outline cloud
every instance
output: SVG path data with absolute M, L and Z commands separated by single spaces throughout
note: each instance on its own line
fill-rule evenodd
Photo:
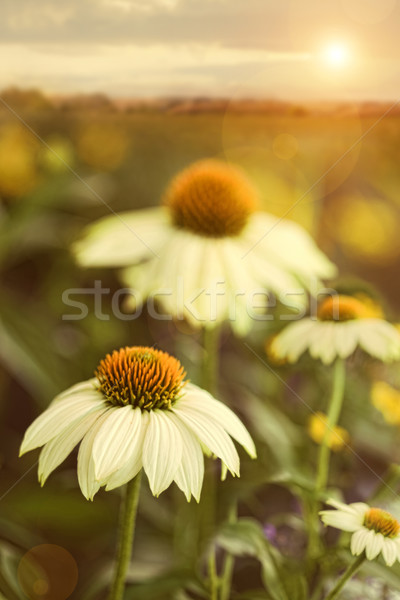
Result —
M 302 94 L 334 92 L 345 97 L 353 93 L 357 84 L 360 95 L 393 95 L 398 71 L 395 67 L 400 57 L 398 34 L 400 22 L 400 0 L 379 0 L 386 5 L 372 24 L 359 23 L 356 4 L 367 0 L 343 0 L 335 2 L 322 2 L 318 0 L 197 0 L 69 0 L 63 3 L 53 0 L 1 0 L 0 39 L 0 85 L 36 85 L 51 91 L 103 91 L 116 95 L 144 95 L 181 93 L 223 95 L 236 87 L 258 95 Z M 334 42 L 343 38 L 350 42 L 359 58 L 360 72 L 354 70 L 351 78 L 341 80 L 324 82 L 325 90 L 317 86 L 320 76 L 318 69 L 312 69 L 310 57 L 315 57 L 329 40 Z M 387 74 L 383 89 L 377 91 L 376 82 L 382 83 L 381 69 Z M 369 64 L 369 78 L 364 66 Z

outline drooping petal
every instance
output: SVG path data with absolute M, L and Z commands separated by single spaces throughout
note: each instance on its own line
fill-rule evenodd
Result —
M 373 356 L 378 358 L 383 361 L 392 361 L 400 358 L 400 335 L 396 329 L 389 323 L 381 319 L 363 319 L 357 322 L 358 327 L 357 329 L 360 346 L 368 353 Z
M 134 442 L 128 450 L 127 453 L 127 460 L 123 467 L 114 472 L 101 483 L 107 487 L 105 487 L 106 491 L 109 491 L 123 485 L 135 477 L 142 468 L 143 464 L 142 459 L 143 445 L 146 434 L 149 417 L 149 413 L 146 411 L 141 411 L 140 420 L 140 425 Z
M 368 532 L 365 528 L 361 528 L 354 533 L 351 538 L 351 551 L 354 556 L 359 556 L 365 549 L 367 541 Z
M 128 405 L 111 412 L 99 431 L 93 444 L 93 458 L 95 465 L 95 475 L 97 480 L 101 481 L 107 478 L 114 472 L 123 467 L 127 460 L 129 455 L 129 450 L 136 442 L 141 423 L 141 410 Z
M 341 358 L 344 359 L 350 356 L 355 350 L 357 346 L 358 340 L 357 332 L 355 327 L 355 323 L 350 321 L 351 322 L 343 322 L 335 323 L 335 347 L 337 355 Z
M 334 333 L 335 323 L 329 322 L 317 322 L 316 325 L 315 334 L 309 344 L 309 351 L 312 358 L 319 359 L 325 364 L 329 364 L 335 356 L 330 350 L 334 345 Z M 318 330 L 318 335 L 316 334 Z
M 309 318 L 305 318 L 301 320 L 294 322 L 289 325 L 280 333 L 276 336 L 271 345 L 271 353 L 279 358 L 286 358 L 291 363 L 295 363 L 308 347 L 311 339 L 317 328 L 318 324 Z
M 75 243 L 73 250 L 77 260 L 82 265 L 88 267 L 101 266 L 105 267 L 110 266 L 120 267 L 130 265 L 146 257 L 157 256 L 160 247 L 173 231 L 167 211 L 162 208 L 151 208 L 146 210 L 125 212 L 105 217 L 91 225 L 87 228 L 82 239 Z
M 175 475 L 175 481 L 186 497 L 189 502 L 192 494 L 198 503 L 199 502 L 204 476 L 204 462 L 203 453 L 199 442 L 196 436 L 185 426 L 183 422 L 178 419 L 174 413 L 169 413 L 169 417 L 174 423 L 180 431 L 182 438 L 182 456 L 180 465 Z
M 270 262 L 296 275 L 301 282 L 308 287 L 315 282 L 315 277 L 332 278 L 336 272 L 336 268 L 333 264 L 319 249 L 309 234 L 299 225 L 292 221 L 276 217 L 270 214 L 258 212 L 252 215 L 245 232 L 249 243 L 248 256 L 254 251 L 262 252 Z
M 350 514 L 362 515 L 362 518 L 367 510 L 368 511 L 370 507 L 365 503 L 360 502 L 348 504 L 346 504 L 330 498 L 326 502 L 326 504 Z
M 351 514 L 345 511 L 337 510 L 326 510 L 319 513 L 322 520 L 324 524 L 345 531 L 350 532 L 354 532 L 358 530 L 361 525 L 360 521 L 355 514 Z
M 157 496 L 169 486 L 173 480 L 180 465 L 182 454 L 182 436 L 179 430 L 168 415 L 168 411 L 158 410 L 152 410 L 149 414 L 149 422 L 143 446 L 143 466 L 149 480 L 150 488 L 153 494 Z
M 74 422 L 70 425 L 59 435 L 54 438 L 44 446 L 40 454 L 38 472 L 39 480 L 42 486 L 51 473 L 62 463 L 86 434 L 95 422 L 107 409 L 99 404 L 98 408 L 92 411 L 77 422 Z
M 238 454 L 232 440 L 221 425 L 199 411 L 193 410 L 186 405 L 179 405 L 171 410 L 195 433 L 201 442 L 207 446 L 209 450 L 224 462 L 229 470 L 234 475 L 239 475 L 240 469 L 240 463 Z
M 95 473 L 95 469 L 93 457 L 93 444 L 97 434 L 101 428 L 104 422 L 108 417 L 111 412 L 118 410 L 116 407 L 111 407 L 102 415 L 96 421 L 84 437 L 80 445 L 78 456 L 77 465 L 78 480 L 82 493 L 86 499 L 91 500 L 100 488 L 100 483 L 96 480 Z
M 367 534 L 366 541 L 366 546 L 365 548 L 367 560 L 372 560 L 378 556 L 382 549 L 384 541 L 384 537 L 381 533 L 377 533 L 371 529 Z
M 252 458 L 256 458 L 256 451 L 254 443 L 250 435 L 240 419 L 236 416 L 234 412 L 221 402 L 217 400 L 209 393 L 193 384 L 188 383 L 185 387 L 185 396 L 178 402 L 178 407 L 183 405 L 199 412 L 213 420 L 224 428 L 226 432 L 244 447 L 246 451 Z
M 385 538 L 382 549 L 382 554 L 387 566 L 392 566 L 395 562 L 397 558 L 397 547 L 396 542 L 388 538 Z
M 20 455 L 35 448 L 45 444 L 55 437 L 59 435 L 71 424 L 79 420 L 91 411 L 95 411 L 101 406 L 105 406 L 104 396 L 99 392 L 95 390 L 75 393 L 71 396 L 66 396 L 62 399 L 54 403 L 46 410 L 28 427 L 21 445 Z

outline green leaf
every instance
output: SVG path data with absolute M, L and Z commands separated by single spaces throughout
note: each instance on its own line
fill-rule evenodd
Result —
M 17 570 L 22 554 L 10 545 L 2 542 L 0 548 L 0 592 L 4 594 L 7 600 L 20 600 L 20 589 L 17 580 Z
M 296 464 L 297 460 L 297 455 L 296 448 L 301 442 L 301 438 L 299 430 L 286 416 L 285 414 L 270 403 L 265 400 L 262 401 L 254 395 L 246 393 L 246 414 L 256 435 L 266 443 L 278 462 L 286 467 Z
M 280 567 L 281 555 L 269 544 L 259 523 L 251 519 L 245 518 L 231 524 L 227 523 L 221 529 L 217 537 L 217 543 L 228 552 L 236 556 L 250 555 L 254 557 L 261 563 L 262 571 L 262 577 L 265 587 L 273 600 L 290 600 L 287 595 L 282 583 L 282 575 Z
M 47 405 L 54 395 L 63 389 L 65 380 L 65 362 L 54 351 L 49 334 L 49 325 L 44 316 L 37 311 L 28 312 L 26 308 L 17 311 L 14 306 L 20 306 L 21 302 L 10 297 L 6 298 L 3 292 L 0 304 L 0 359 L 7 368 L 26 389 L 40 399 L 42 405 Z
M 127 586 L 124 598 L 127 600 L 153 600 L 157 597 L 157 600 L 170 600 L 173 596 L 173 594 L 190 586 L 195 585 L 197 595 L 200 591 L 202 597 L 207 598 L 208 596 L 200 586 L 193 578 L 193 572 L 183 571 L 171 571 L 157 578 L 144 583 Z

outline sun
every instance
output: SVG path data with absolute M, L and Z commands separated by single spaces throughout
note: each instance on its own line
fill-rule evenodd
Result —
M 343 43 L 339 42 L 335 42 L 330 44 L 326 46 L 323 54 L 325 62 L 334 67 L 344 67 L 349 63 L 351 58 L 348 46 Z

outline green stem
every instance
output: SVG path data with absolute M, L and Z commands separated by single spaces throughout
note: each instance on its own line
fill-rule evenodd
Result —
M 203 333 L 204 355 L 202 370 L 202 386 L 213 395 L 216 393 L 218 376 L 219 360 L 219 348 L 220 330 L 217 326 L 213 328 L 205 328 Z M 205 487 L 209 493 L 209 507 L 207 523 L 205 524 L 206 530 L 211 536 L 214 530 L 216 517 L 216 488 L 215 473 L 212 468 L 206 475 Z M 209 551 L 208 564 L 208 572 L 211 600 L 217 600 L 218 596 L 219 578 L 218 578 L 216 562 L 216 549 L 215 544 L 212 544 Z
M 345 361 L 337 359 L 334 365 L 333 372 L 333 382 L 332 391 L 327 414 L 326 428 L 319 452 L 314 497 L 311 502 L 310 521 L 308 547 L 307 556 L 310 570 L 315 568 L 314 560 L 319 554 L 321 549 L 319 512 L 319 499 L 321 495 L 325 490 L 328 482 L 330 458 L 331 451 L 330 446 L 330 439 L 333 431 L 339 420 L 343 402 L 345 385 L 346 370 Z
M 226 555 L 221 577 L 221 583 L 220 600 L 229 600 L 230 596 L 231 587 L 233 571 L 234 567 L 234 556 L 228 552 Z M 237 504 L 238 503 L 234 502 L 231 507 L 229 512 L 228 519 L 228 523 L 235 523 L 237 520 Z
M 338 422 L 342 407 L 344 395 L 346 371 L 345 362 L 338 358 L 334 366 L 333 379 L 333 386 L 331 398 L 328 410 L 325 434 L 321 445 L 318 460 L 316 483 L 316 490 L 318 496 L 326 489 L 328 480 L 330 456 L 331 451 L 330 446 L 330 440 L 332 433 Z
M 338 597 L 339 592 L 342 590 L 345 585 L 356 573 L 359 570 L 365 559 L 365 555 L 363 554 L 357 558 L 347 569 L 331 591 L 326 597 L 325 600 L 333 600 Z
M 218 326 L 210 329 L 205 328 L 203 334 L 204 356 L 202 368 L 202 387 L 214 395 L 217 392 L 217 385 L 219 365 L 219 351 L 220 329 Z
M 137 509 L 140 491 L 141 471 L 137 476 L 126 485 L 125 496 L 124 502 L 121 506 L 120 517 L 118 546 L 116 560 L 116 565 L 113 582 L 110 591 L 109 600 L 123 600 L 127 570 L 130 562 L 135 526 Z
M 208 571 L 210 586 L 210 600 L 218 600 L 218 593 L 219 581 L 217 573 L 216 564 L 216 557 L 215 546 L 213 545 L 210 551 L 208 561 Z

